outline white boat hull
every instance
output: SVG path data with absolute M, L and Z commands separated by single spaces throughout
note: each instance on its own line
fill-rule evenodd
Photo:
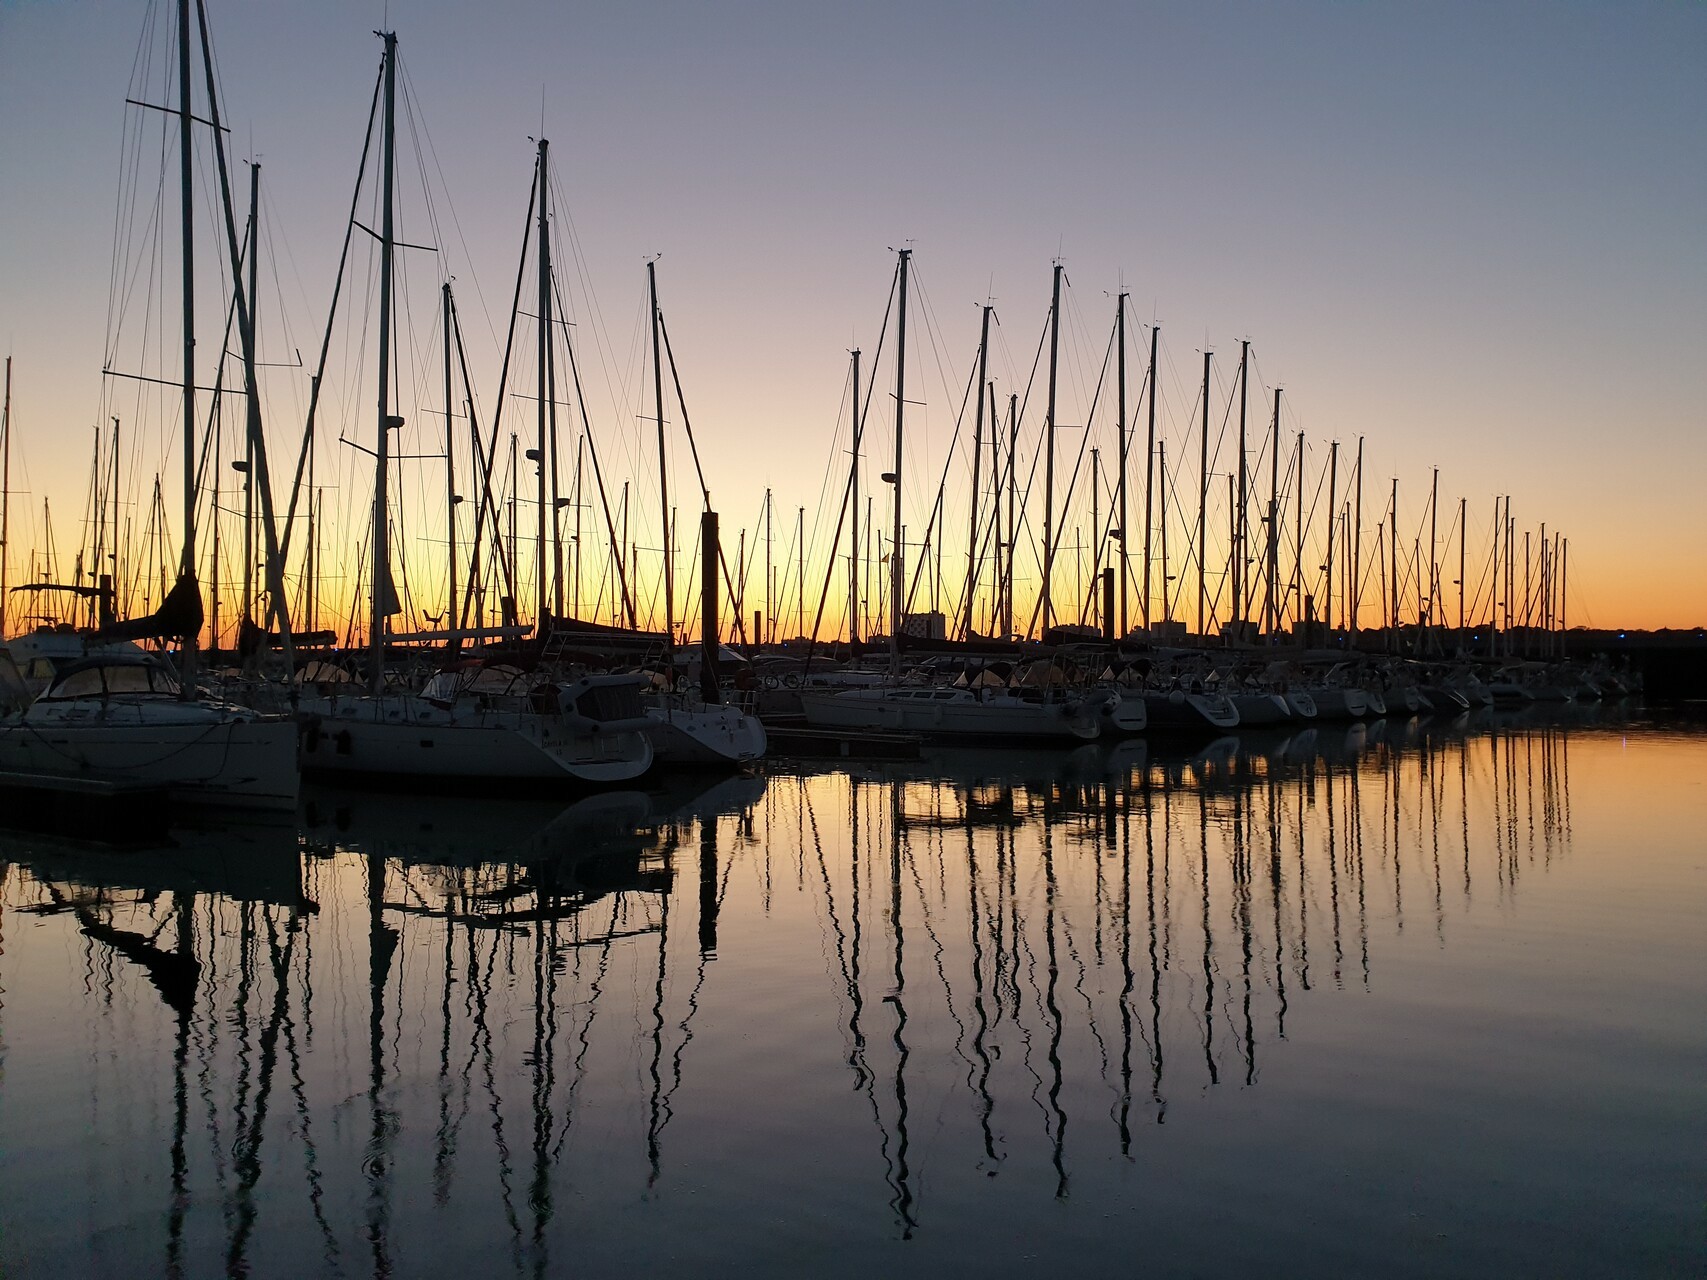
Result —
M 481 782 L 518 784 L 613 785 L 634 780 L 646 772 L 654 761 L 651 744 L 639 729 L 595 733 L 566 723 L 563 717 L 522 711 L 446 709 L 412 695 L 383 695 L 377 698 L 336 699 L 305 709 L 302 766 L 305 771 L 332 776 L 426 783 Z
M 764 756 L 768 744 L 765 729 L 759 721 L 731 706 L 688 707 L 656 705 L 647 707 L 646 714 L 651 723 L 645 731 L 651 742 L 656 759 L 661 763 L 737 767 L 753 763 Z
M 290 719 L 207 717 L 163 724 L 142 721 L 134 707 L 115 706 L 106 712 L 94 708 L 85 717 L 32 721 L 28 716 L 0 724 L 0 769 L 56 776 L 91 777 L 165 786 L 174 802 L 189 804 L 288 811 L 295 808 L 299 785 L 297 727 Z

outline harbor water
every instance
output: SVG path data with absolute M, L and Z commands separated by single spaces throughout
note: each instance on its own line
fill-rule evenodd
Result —
M 549 804 L 306 789 L 295 823 L 181 828 L 169 848 L 110 849 L 21 835 L 0 837 L 0 1273 L 7 1276 L 1098 1275 L 1683 1276 L 1707 1266 L 1707 726 L 1608 710 L 1571 717 L 1524 712 L 1061 751 L 929 751 L 922 760 L 820 769 L 774 761 L 761 773 Z

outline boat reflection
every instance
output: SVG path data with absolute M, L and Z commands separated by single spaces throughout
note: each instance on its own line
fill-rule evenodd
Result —
M 179 849 L 119 854 L 9 839 L 3 848 L 5 908 L 75 939 L 83 970 L 66 1014 L 88 1024 L 91 1054 L 64 1067 L 82 1076 L 93 1140 L 167 1172 L 154 1184 L 98 1170 L 89 1215 L 110 1199 L 133 1246 L 169 1274 L 274 1267 L 316 1238 L 327 1270 L 397 1274 L 498 1251 L 512 1271 L 544 1274 L 599 1207 L 662 1195 L 679 1170 L 724 1170 L 719 1143 L 773 1105 L 836 1132 L 819 1071 L 845 1082 L 863 1133 L 825 1153 L 861 1202 L 904 1238 L 929 1227 L 932 1199 L 916 1173 L 926 1161 L 980 1177 L 1017 1176 L 1065 1198 L 1079 1160 L 1133 1156 L 1143 1125 L 1165 1123 L 1172 1097 L 1258 1084 L 1306 993 L 1371 985 L 1385 947 L 1419 926 L 1448 944 L 1456 906 L 1483 892 L 1514 900 L 1523 877 L 1570 851 L 1569 731 L 1499 715 L 1232 736 L 1187 751 L 1129 742 L 1050 755 L 934 750 L 919 761 L 725 780 L 693 794 L 609 793 L 566 806 L 306 789 L 295 833 L 190 833 Z M 763 1098 L 718 1073 L 750 1039 L 784 1064 L 800 1096 Z M 104 1219 L 64 1226 L 71 1265 L 103 1228 Z M 462 1245 L 418 1228 L 455 1221 Z M 158 1127 L 146 1099 L 170 1098 Z

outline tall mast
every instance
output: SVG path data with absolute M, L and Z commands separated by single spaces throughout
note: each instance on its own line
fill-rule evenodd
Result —
M 402 421 L 392 415 L 390 377 L 394 235 L 394 186 L 395 74 L 396 36 L 392 31 L 380 34 L 384 44 L 384 93 L 382 151 L 382 209 L 381 264 L 378 333 L 378 431 L 372 541 L 371 605 L 369 635 L 371 690 L 377 694 L 383 689 L 384 634 L 391 603 L 387 510 L 389 432 Z
M 1207 506 L 1209 494 L 1208 477 L 1208 447 L 1210 380 L 1212 353 L 1206 350 L 1204 354 L 1200 451 L 1199 513 L 1197 539 L 1198 577 L 1197 630 L 1200 638 L 1207 638 L 1206 606 L 1207 602 Z
M 123 581 L 123 566 L 120 560 L 119 483 L 119 469 L 121 422 L 118 416 L 113 416 L 113 424 L 111 478 L 109 488 L 111 510 L 110 557 L 115 592 L 113 604 L 116 613 L 118 605 L 117 596 L 118 584 Z M 0 558 L 4 555 L 3 546 L 5 542 L 4 515 L 0 513 Z M 0 488 L 6 487 L 5 481 L 0 480 Z M 6 469 L 9 477 L 9 456 Z
M 856 348 L 851 351 L 852 369 L 851 373 L 852 389 L 852 454 L 850 468 L 850 524 L 848 598 L 848 633 L 850 645 L 859 643 L 859 541 L 860 531 L 859 510 L 860 490 L 859 486 L 863 425 L 860 395 L 860 350 Z M 735 616 L 741 616 L 738 608 Z
M 1439 588 L 1437 528 L 1438 467 L 1434 467 L 1431 481 L 1430 502 L 1430 540 L 1428 606 L 1428 618 L 1431 628 L 1437 621 Z
M 1278 628 L 1280 613 L 1278 605 L 1278 550 L 1277 543 L 1279 530 L 1278 483 L 1278 451 L 1280 435 L 1281 401 L 1281 388 L 1277 387 L 1275 393 L 1270 448 L 1271 478 L 1266 545 L 1267 559 L 1265 610 L 1268 616 L 1265 632 L 1271 636 Z
M 551 321 L 551 274 L 549 236 L 549 142 L 541 137 L 537 145 L 538 198 L 536 204 L 538 246 L 537 259 L 537 355 L 536 496 L 536 543 L 535 552 L 536 584 L 535 615 L 537 628 L 547 609 L 546 521 L 547 517 L 546 472 L 549 465 L 549 394 L 547 370 L 550 357 Z
M 1159 498 L 1161 568 L 1163 573 L 1163 622 L 1171 622 L 1171 609 L 1172 597 L 1169 585 L 1170 577 L 1169 572 L 1167 502 L 1167 477 L 1164 441 L 1158 442 L 1158 459 L 1162 476 Z
M 1363 495 L 1363 438 L 1360 434 L 1358 441 L 1356 468 L 1355 533 L 1351 543 L 1349 559 L 1352 577 L 1352 591 L 1349 608 L 1350 612 L 1349 631 L 1355 644 L 1359 623 L 1361 592 L 1362 505 Z
M 966 602 L 962 633 L 963 639 L 970 639 L 979 574 L 978 534 L 979 528 L 980 468 L 984 430 L 989 325 L 993 307 L 987 303 L 983 306 L 978 361 L 977 408 L 975 417 L 972 456 L 973 461 L 968 542 L 968 577 L 965 595 Z
M 245 432 L 245 464 L 243 470 L 244 510 L 243 549 L 244 555 L 243 588 L 243 622 L 253 622 L 254 591 L 254 496 L 255 444 L 253 434 Z M 260 164 L 251 163 L 250 203 L 248 225 L 248 308 L 251 327 L 258 331 L 257 301 L 258 273 L 258 196 Z M 212 643 L 217 649 L 218 635 L 216 627 L 212 636 Z M 253 342 L 245 345 L 253 350 Z M 217 593 L 217 580 L 214 589 Z
M 1051 591 L 1054 554 L 1053 511 L 1053 494 L 1057 391 L 1060 297 L 1063 266 L 1058 260 L 1054 265 L 1050 317 L 1050 345 L 1045 432 L 1045 496 L 1043 569 L 1041 591 L 1041 632 L 1046 635 L 1052 623 Z
M 451 285 L 447 280 L 442 286 L 442 322 L 444 334 L 443 388 L 445 411 L 445 434 L 448 592 L 446 618 L 446 629 L 456 629 L 458 601 L 457 566 L 456 511 L 458 500 L 456 492 L 454 450 L 454 419 L 452 395 L 452 314 Z M 453 646 L 459 642 L 453 639 Z
M 1522 623 L 1524 630 L 1523 654 L 1528 657 L 1532 649 L 1533 633 L 1532 602 L 1533 583 L 1532 579 L 1531 534 L 1526 529 L 1523 539 L 1523 604 Z
M 1337 487 L 1337 461 L 1339 444 L 1337 440 L 1330 442 L 1330 459 L 1326 559 L 1324 571 L 1327 597 L 1325 610 L 1326 632 L 1330 641 L 1333 633 L 1334 557 L 1334 530 Z
M 1466 624 L 1465 609 L 1466 575 L 1467 503 L 1467 498 L 1461 497 L 1459 518 L 1460 534 L 1460 549 L 1458 582 L 1459 588 L 1458 614 L 1459 648 L 1463 650 Z
M 1398 647 L 1398 631 L 1400 612 L 1398 577 L 1397 492 L 1399 479 L 1394 476 L 1390 503 L 1388 548 L 1389 564 L 1389 648 L 1396 652 Z
M 904 603 L 902 598 L 904 549 L 902 538 L 902 503 L 905 394 L 906 332 L 909 272 L 911 249 L 899 249 L 899 300 L 897 338 L 893 487 L 889 646 L 893 663 L 899 664 L 899 638 L 903 619 Z
M 1500 602 L 1503 590 L 1504 560 L 1503 556 L 1504 528 L 1501 496 L 1496 494 L 1493 518 L 1493 578 L 1490 595 L 1490 655 L 1497 656 L 1501 619 Z
M 764 511 L 765 535 L 765 630 L 771 639 L 775 639 L 775 617 L 772 516 L 772 489 L 766 488 Z
M 1151 627 L 1153 507 L 1155 494 L 1154 476 L 1157 444 L 1156 437 L 1157 357 L 1159 325 L 1153 323 L 1147 379 L 1149 398 L 1146 461 L 1145 526 L 1143 545 L 1143 619 L 1146 633 Z
M 189 0 L 177 0 L 178 43 L 179 117 L 182 285 L 182 344 L 183 538 L 180 576 L 192 580 L 196 571 L 196 503 L 195 480 L 196 451 L 195 430 L 197 420 L 195 374 L 193 183 L 194 169 Z M 192 696 L 200 627 L 196 634 L 183 637 L 181 682 L 184 698 Z
M 1304 431 L 1299 431 L 1297 439 L 1297 465 L 1295 507 L 1295 550 L 1294 577 L 1292 593 L 1295 623 L 1305 620 L 1305 608 L 1303 566 L 1304 540 L 1304 473 L 1305 467 L 1304 444 L 1305 440 Z M 1307 636 L 1307 627 L 1300 631 L 1301 638 Z
M 1239 372 L 1240 394 L 1238 450 L 1232 568 L 1233 572 L 1232 595 L 1234 620 L 1242 626 L 1247 609 L 1245 573 L 1246 561 L 1246 520 L 1248 493 L 1247 448 L 1248 370 L 1249 340 L 1242 340 Z
M 654 259 L 646 263 L 652 326 L 654 401 L 657 417 L 657 431 L 661 509 L 663 521 L 666 657 L 673 647 L 674 608 L 674 580 L 671 535 L 661 371 L 660 314 L 657 299 Z M 673 667 L 667 667 L 667 676 L 673 688 Z
M 1102 540 L 1099 534 L 1100 526 L 1100 449 L 1093 445 L 1090 450 L 1091 460 L 1090 474 L 1091 484 L 1091 528 L 1092 544 L 1091 548 L 1092 592 L 1093 600 L 1099 598 L 1097 584 L 1100 580 Z M 1075 556 L 1080 566 L 1080 623 L 1084 622 L 1086 599 L 1083 590 L 1082 550 Z M 1102 630 L 1103 619 L 1098 615 L 1098 631 Z
M 1018 393 L 1009 393 L 1009 441 L 1007 462 L 1008 484 L 1006 559 L 1003 596 L 1004 622 L 1003 638 L 1010 641 L 1013 637 L 1013 581 L 1015 558 L 1017 487 Z
M 805 506 L 799 506 L 797 517 L 797 636 L 804 638 L 806 632 L 804 624 L 804 607 L 805 603 L 804 586 L 804 520 Z
M 1117 298 L 1116 337 L 1118 351 L 1117 368 L 1117 391 L 1118 449 L 1119 467 L 1117 481 L 1117 515 L 1119 555 L 1119 596 L 1118 617 L 1119 637 L 1124 638 L 1129 628 L 1128 605 L 1128 536 L 1127 473 L 1129 462 L 1130 424 L 1127 419 L 1127 380 L 1125 326 L 1124 316 L 1127 293 L 1121 290 Z

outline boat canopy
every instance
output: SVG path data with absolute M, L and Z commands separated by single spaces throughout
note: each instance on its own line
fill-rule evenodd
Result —
M 144 652 L 106 654 L 67 664 L 37 700 L 41 702 L 101 698 L 116 695 L 149 695 L 177 698 L 181 690 L 177 677 L 165 664 Z

